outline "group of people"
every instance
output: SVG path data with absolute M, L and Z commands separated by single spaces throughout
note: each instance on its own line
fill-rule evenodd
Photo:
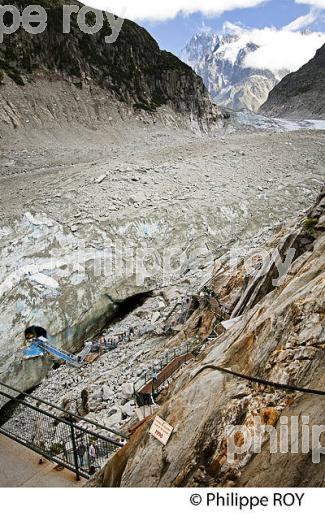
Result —
M 131 340 L 135 335 L 135 331 L 134 327 L 129 327 L 127 330 L 122 333 L 119 334 L 114 336 L 104 335 L 99 338 L 99 342 L 101 347 L 103 347 L 107 350 L 112 350 L 118 347 L 119 344 L 123 342 L 127 342 Z
M 82 438 L 79 443 L 77 443 L 76 451 L 77 453 L 79 466 L 81 470 L 84 469 L 92 476 L 101 466 L 100 459 L 106 460 L 105 451 L 98 446 L 97 446 L 95 441 L 93 441 L 88 444 L 85 443 Z M 125 438 L 120 438 L 116 440 L 122 445 L 120 446 L 124 446 L 127 442 Z
M 105 334 L 96 340 L 85 343 L 90 347 L 90 351 L 94 353 L 102 350 L 111 351 L 116 349 L 121 343 L 130 341 L 136 335 L 134 327 L 129 327 L 128 330 L 116 335 L 112 336 Z
M 77 449 L 76 449 L 78 457 L 79 466 L 81 469 L 86 468 L 90 474 L 94 474 L 98 466 L 96 465 L 97 451 L 96 446 L 94 442 L 91 442 L 88 446 L 82 441 L 77 445 Z

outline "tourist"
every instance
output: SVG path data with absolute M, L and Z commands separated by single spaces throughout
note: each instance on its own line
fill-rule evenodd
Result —
M 77 455 L 78 453 L 80 467 L 83 467 L 84 463 L 84 458 L 86 450 L 86 446 L 85 446 L 82 441 L 77 448 Z
M 152 389 L 155 390 L 157 386 L 157 377 L 158 379 L 157 373 L 154 367 L 151 372 L 150 376 L 152 380 Z
M 89 465 L 91 466 L 95 466 L 96 458 L 96 448 L 94 444 L 95 443 L 91 443 L 88 450 L 89 460 Z
M 33 444 L 42 451 L 44 452 L 45 450 L 45 440 L 44 431 L 43 416 L 39 413 L 38 412 L 34 425 L 34 429 L 32 437 L 32 444 Z M 43 460 L 41 457 L 39 460 L 39 464 L 43 464 Z M 37 401 L 36 406 L 38 408 L 40 407 L 40 403 L 38 402 Z

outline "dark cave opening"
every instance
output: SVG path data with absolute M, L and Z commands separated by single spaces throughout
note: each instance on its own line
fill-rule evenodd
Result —
M 127 298 L 122 301 L 115 301 L 117 308 L 116 312 L 114 316 L 107 325 L 111 326 L 121 321 L 129 314 L 135 310 L 143 305 L 147 300 L 153 296 L 153 291 L 147 291 L 149 292 L 140 293 Z
M 46 330 L 42 327 L 32 325 L 34 326 L 29 326 L 25 331 L 25 339 L 28 340 L 34 338 L 38 338 L 42 337 L 47 338 L 48 336 L 48 334 Z

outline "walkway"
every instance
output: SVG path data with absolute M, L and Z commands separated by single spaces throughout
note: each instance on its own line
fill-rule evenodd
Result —
M 182 365 L 188 361 L 193 358 L 193 354 L 189 352 L 180 356 L 176 357 L 157 374 L 157 379 L 154 385 L 152 379 L 137 392 L 140 394 L 151 394 L 154 390 L 158 390 L 160 386 L 168 380 Z
M 68 487 L 80 487 L 87 481 L 83 479 L 77 482 L 74 474 L 68 470 L 56 471 L 56 465 L 44 459 L 43 464 L 39 464 L 39 456 L 32 451 L 4 436 L 0 434 L 0 487 L 59 487 L 63 488 Z

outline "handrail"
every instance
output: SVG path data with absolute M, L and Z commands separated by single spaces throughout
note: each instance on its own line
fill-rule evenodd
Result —
M 104 430 L 108 431 L 108 432 L 123 438 L 128 439 L 128 436 L 124 433 L 111 428 L 107 427 L 89 419 L 85 418 L 66 410 L 65 409 L 54 404 L 37 397 L 37 398 L 33 396 L 8 385 L 0 381 L 0 385 L 29 399 L 31 399 L 39 403 L 45 404 L 45 405 L 55 409 L 79 421 L 83 421 Z M 15 397 L 9 397 L 12 399 Z
M 14 401 L 19 404 L 21 404 L 37 412 L 41 412 L 43 416 L 44 415 L 50 418 L 65 424 L 70 425 L 72 422 L 67 419 L 63 418 L 59 418 L 55 415 L 50 413 L 45 410 L 38 408 L 18 398 L 10 396 L 10 395 L 5 393 L 0 390 L 0 395 Z M 117 446 L 122 446 L 122 444 L 109 437 L 106 437 L 96 432 L 90 431 L 79 425 L 74 423 L 75 427 L 79 430 L 85 433 L 89 433 L 94 434 L 99 438 L 103 440 L 108 441 Z
M 173 353 L 171 358 L 168 357 L 169 352 L 166 353 L 165 360 L 166 361 L 164 364 L 164 358 L 160 361 L 160 365 L 154 365 L 151 371 L 146 371 L 134 384 L 134 393 L 135 393 L 152 380 L 151 374 L 153 369 L 155 370 L 159 367 L 161 371 L 169 364 L 177 358 L 185 355 L 190 353 L 191 351 L 187 342 L 186 341 L 185 345 L 175 349 L 171 352 Z
M 254 376 L 252 376 L 234 371 L 228 368 L 215 365 L 211 364 L 204 365 L 193 375 L 192 380 L 196 378 L 199 374 L 208 369 L 218 371 L 225 374 L 245 380 L 263 385 L 268 386 L 275 388 L 284 390 L 288 390 L 292 392 L 299 392 L 307 394 L 325 396 L 325 390 L 300 387 L 283 383 L 276 382 L 268 380 Z
M 0 395 L 9 401 L 14 401 L 16 407 L 20 407 L 19 422 L 15 421 L 15 415 L 8 414 L 6 418 L 6 407 L 1 408 L 0 433 L 25 446 L 47 459 L 51 460 L 75 473 L 78 481 L 81 476 L 88 478 L 97 470 L 105 464 L 109 455 L 124 444 L 112 438 L 96 432 L 76 423 L 72 414 L 66 412 L 63 418 L 39 407 L 39 400 L 32 398 L 38 405 L 31 404 L 20 397 L 18 390 L 14 389 L 18 396 L 14 396 L 0 389 Z M 97 425 L 101 429 L 106 429 L 101 425 Z

